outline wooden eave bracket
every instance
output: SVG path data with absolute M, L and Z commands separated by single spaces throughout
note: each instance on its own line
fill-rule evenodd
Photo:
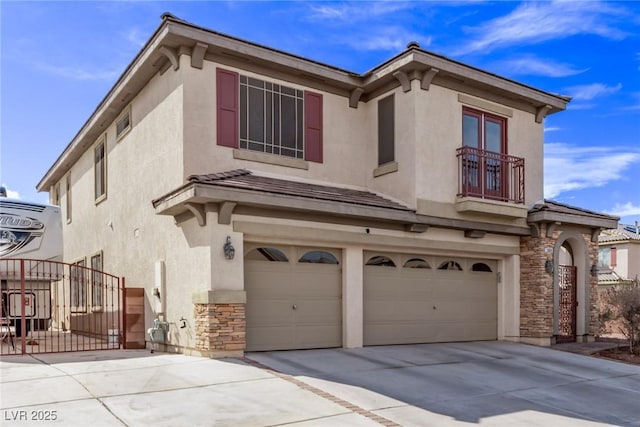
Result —
M 236 202 L 225 201 L 220 204 L 218 214 L 218 224 L 223 224 L 227 225 L 231 223 L 231 218 L 233 211 L 237 204 Z
M 177 51 L 166 46 L 161 46 L 158 50 L 158 52 L 164 55 L 170 62 L 174 70 L 178 70 L 179 68 L 179 60 Z
M 411 85 L 410 80 L 406 72 L 398 70 L 399 71 L 396 71 L 392 74 L 400 83 L 404 92 L 409 92 L 411 89 Z
M 421 79 L 421 89 L 424 90 L 429 90 L 431 83 L 436 75 L 438 74 L 439 70 L 435 68 L 430 68 L 430 69 L 424 72 Z
M 199 226 L 206 226 L 206 213 L 204 205 L 196 203 L 185 203 L 184 206 L 194 215 L 198 222 Z
M 355 88 L 350 92 L 349 101 L 349 106 L 352 108 L 357 108 L 358 106 L 359 101 L 361 97 L 364 92 L 364 88 Z
M 544 119 L 548 113 L 552 108 L 550 105 L 543 105 L 545 106 L 538 107 L 536 110 L 535 122 L 538 123 L 542 123 Z
M 191 66 L 195 68 L 202 69 L 203 67 L 203 63 L 204 57 L 208 47 L 208 45 L 203 43 L 198 42 L 192 47 L 191 56 Z

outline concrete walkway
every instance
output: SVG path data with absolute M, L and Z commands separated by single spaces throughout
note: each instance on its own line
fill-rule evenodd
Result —
M 481 343 L 438 344 L 259 353 L 249 354 L 247 358 L 218 360 L 134 350 L 2 357 L 0 361 L 0 423 L 3 427 L 36 425 L 93 426 L 390 426 L 549 426 L 640 425 L 640 367 L 578 355 L 513 343 L 487 342 Z

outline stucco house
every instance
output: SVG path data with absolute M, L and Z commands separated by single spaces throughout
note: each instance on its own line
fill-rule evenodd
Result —
M 589 340 L 595 335 L 598 282 L 592 268 L 596 263 L 599 230 L 616 227 L 617 218 L 543 200 L 543 125 L 545 116 L 563 111 L 570 99 L 539 90 L 424 50 L 411 42 L 403 52 L 365 73 L 355 73 L 212 31 L 165 14 L 159 27 L 38 184 L 64 210 L 64 261 L 77 262 L 99 255 L 104 270 L 125 276 L 127 287 L 145 289 L 145 327 L 158 318 L 168 323 L 165 350 L 213 356 L 241 354 L 248 351 L 498 339 L 549 345 L 559 340 Z
M 640 278 L 640 226 L 636 225 L 628 225 L 620 224 L 617 228 L 602 231 L 599 237 L 599 257 L 598 261 L 599 279 L 599 285 L 611 285 L 629 283 Z

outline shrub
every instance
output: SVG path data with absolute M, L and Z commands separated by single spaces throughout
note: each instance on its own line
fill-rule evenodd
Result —
M 610 289 L 606 293 L 604 297 L 608 307 L 605 316 L 613 320 L 618 320 L 620 332 L 625 336 L 629 343 L 629 348 L 631 353 L 637 352 L 640 345 L 640 283 L 637 279 L 628 285 L 620 285 Z

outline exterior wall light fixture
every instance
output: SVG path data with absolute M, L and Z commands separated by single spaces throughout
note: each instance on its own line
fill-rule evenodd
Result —
M 230 236 L 226 236 L 226 241 L 223 247 L 225 258 L 230 260 L 234 259 L 235 253 L 235 249 L 231 242 L 231 240 Z
M 551 260 L 546 260 L 545 265 L 545 271 L 550 274 L 553 273 L 554 269 L 553 261 Z
M 597 276 L 598 274 L 598 268 L 596 264 L 593 264 L 591 267 L 590 272 L 592 276 Z

